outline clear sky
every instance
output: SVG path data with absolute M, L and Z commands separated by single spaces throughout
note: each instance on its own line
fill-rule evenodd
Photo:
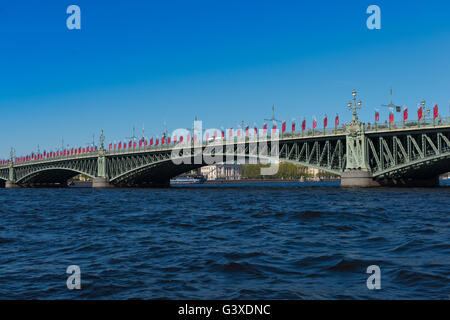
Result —
M 374 108 L 389 101 L 389 87 L 393 86 L 395 103 L 409 106 L 412 118 L 422 97 L 431 105 L 437 103 L 443 115 L 448 117 L 450 98 L 450 0 L 406 1 L 361 1 L 205 0 L 126 0 L 103 1 L 95 0 L 0 1 L 0 111 L 1 123 L 0 158 L 8 157 L 10 148 L 14 147 L 19 155 L 27 154 L 40 145 L 41 151 L 60 147 L 62 139 L 72 146 L 84 146 L 104 128 L 107 143 L 130 136 L 134 124 L 139 135 L 144 124 L 147 137 L 160 135 L 165 121 L 169 130 L 190 127 L 195 116 L 204 121 L 204 128 L 236 127 L 242 120 L 251 125 L 255 122 L 260 126 L 271 114 L 271 105 L 275 104 L 277 118 L 288 121 L 305 117 L 310 125 L 313 115 L 321 119 L 326 112 L 330 118 L 338 112 L 343 122 L 350 119 L 351 113 L 345 109 L 353 88 L 357 89 L 363 104 L 360 118 L 373 123 Z M 81 9 L 81 30 L 68 30 L 66 26 L 66 7 L 76 3 Z M 381 9 L 381 30 L 369 30 L 366 26 L 366 7 L 376 3 Z M 387 119 L 388 110 L 381 109 L 381 120 Z

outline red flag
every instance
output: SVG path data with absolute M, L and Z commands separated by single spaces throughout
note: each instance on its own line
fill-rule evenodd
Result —
M 335 120 L 335 127 L 338 127 L 339 125 L 339 117 L 340 116 L 336 115 Z
M 167 143 L 168 144 L 170 144 L 171 140 L 170 136 L 169 138 L 168 136 Z
M 137 142 L 134 142 L 133 144 L 133 148 L 136 149 L 137 145 Z
M 225 133 L 222 129 L 221 134 L 223 139 L 225 137 Z
M 155 145 L 159 145 L 159 139 L 156 139 Z
M 209 138 L 209 133 L 208 132 L 204 135 L 207 137 L 205 137 L 208 142 Z
M 189 134 L 188 132 L 187 138 L 187 142 L 190 142 L 191 140 L 190 132 Z
M 248 136 L 249 134 L 249 126 L 247 125 L 245 129 L 245 136 Z
M 418 109 L 418 120 L 421 120 L 423 116 L 423 110 L 421 106 L 419 106 Z
M 408 117 L 408 109 L 406 108 L 404 108 L 403 113 L 403 120 L 406 121 Z
M 216 139 L 217 135 L 217 130 L 214 130 L 213 137 L 214 141 Z
M 266 134 L 267 132 L 267 124 L 265 123 L 263 127 L 263 134 Z
M 394 113 L 392 112 L 390 112 L 389 117 L 389 123 L 393 123 L 394 121 Z
M 375 111 L 375 122 L 379 121 L 379 112 L 377 111 Z
M 282 123 L 282 132 L 284 133 L 286 130 L 286 123 L 284 120 Z
M 306 122 L 305 118 L 302 122 L 302 130 L 303 132 L 306 128 Z
M 324 128 L 328 127 L 327 126 L 327 117 L 325 114 L 324 123 Z
M 229 130 L 229 137 L 232 137 L 233 135 L 233 130 L 231 127 Z
M 433 119 L 436 119 L 438 116 L 438 105 L 435 105 L 433 109 Z
M 277 129 L 276 125 L 273 125 L 272 129 L 272 133 L 275 133 Z
M 142 139 L 140 140 L 139 141 L 139 148 L 143 147 L 142 146 L 142 141 L 143 143 Z
M 164 135 L 161 139 L 161 144 L 162 146 L 165 142 L 165 138 Z
M 184 136 L 180 136 L 180 143 L 182 143 L 184 138 L 182 137 Z
M 313 119 L 313 129 L 315 129 L 317 125 L 317 121 L 314 117 Z
M 149 143 L 151 147 L 153 144 L 153 138 L 151 138 Z
M 295 122 L 293 122 L 292 125 L 292 132 L 295 132 Z
M 258 130 L 256 126 L 255 125 L 254 130 L 255 135 L 259 134 L 258 133 Z
M 239 128 L 237 131 L 237 136 L 239 137 L 241 133 Z
M 109 146 L 109 150 L 113 149 L 112 148 L 112 143 L 110 143 Z
M 133 148 L 132 147 L 132 141 L 129 141 L 128 148 L 129 149 Z

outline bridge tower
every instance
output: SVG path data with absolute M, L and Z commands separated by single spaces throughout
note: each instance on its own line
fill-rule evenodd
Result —
M 353 104 L 349 100 L 348 105 L 348 109 L 353 109 L 353 113 L 352 120 L 346 129 L 346 167 L 341 178 L 341 186 L 346 187 L 368 187 L 377 186 L 377 183 L 373 180 L 371 172 L 369 170 L 368 160 L 367 143 L 365 133 L 364 122 L 359 121 L 356 110 L 361 108 L 362 103 L 361 100 L 356 101 L 357 92 L 354 89 L 352 93 L 353 97 Z
M 112 187 L 112 184 L 110 184 L 109 179 L 107 175 L 107 160 L 106 162 L 104 143 L 105 138 L 103 134 L 103 128 L 101 131 L 100 141 L 99 152 L 97 162 L 97 175 L 93 180 L 92 187 L 95 188 L 108 188 Z
M 17 188 L 20 186 L 15 183 L 15 181 L 14 162 L 14 150 L 12 147 L 10 153 L 9 171 L 9 175 L 8 179 L 5 184 L 5 188 Z

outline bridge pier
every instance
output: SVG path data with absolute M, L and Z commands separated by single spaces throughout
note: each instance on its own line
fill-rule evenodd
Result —
M 111 188 L 115 186 L 109 182 L 109 179 L 102 177 L 97 177 L 93 179 L 92 186 L 94 188 Z
M 6 180 L 5 187 L 6 188 L 20 188 L 21 186 L 9 180 L 7 182 Z
M 371 173 L 367 171 L 357 170 L 350 170 L 343 172 L 343 173 L 341 177 L 341 187 L 376 187 L 381 185 L 378 182 L 373 179 Z

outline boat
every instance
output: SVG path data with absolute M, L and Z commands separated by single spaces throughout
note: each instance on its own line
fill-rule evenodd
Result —
M 206 179 L 205 178 L 203 175 L 180 175 L 182 176 L 178 176 L 170 180 L 170 183 L 176 185 L 185 185 L 196 184 L 200 184 L 204 183 Z

